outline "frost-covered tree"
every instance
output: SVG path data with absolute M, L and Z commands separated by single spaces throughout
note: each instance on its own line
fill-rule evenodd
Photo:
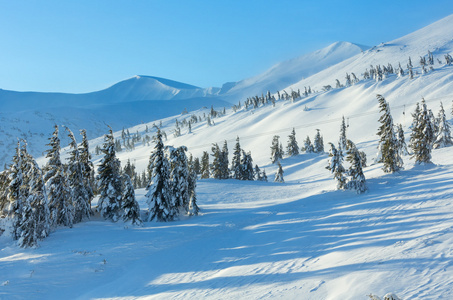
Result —
M 447 120 L 446 118 L 445 111 L 441 101 L 440 106 L 440 110 L 438 114 L 438 130 L 436 136 L 433 146 L 434 149 L 446 147 L 453 145 L 453 142 L 451 136 L 450 125 Z
M 217 143 L 213 143 L 211 149 L 212 153 L 211 155 L 213 158 L 212 164 L 210 166 L 211 174 L 212 178 L 217 179 L 221 179 L 222 177 L 221 163 L 222 157 L 221 151 Z
M 326 169 L 330 170 L 333 175 L 333 176 L 337 183 L 337 189 L 345 189 L 346 187 L 347 180 L 344 174 L 345 174 L 346 170 L 343 166 L 343 159 L 342 148 L 339 146 L 337 150 L 333 143 L 329 143 L 330 147 L 328 165 Z
M 320 131 L 321 130 L 317 129 L 317 132 L 315 136 L 313 144 L 315 154 L 316 153 L 324 153 L 324 149 L 323 138 L 320 133 Z
M 221 154 L 221 158 L 220 162 L 221 162 L 220 166 L 221 172 L 221 179 L 228 179 L 230 174 L 229 167 L 229 162 L 228 155 L 229 155 L 227 142 L 225 139 L 222 149 Z
M 210 173 L 209 169 L 210 169 L 209 159 L 209 155 L 207 151 L 204 151 L 202 155 L 201 162 L 200 170 L 201 174 L 201 179 L 206 179 L 210 177 Z
M 197 176 L 198 175 L 201 174 L 201 170 L 200 159 L 197 157 L 195 157 L 193 163 L 193 170 Z
M 381 125 L 378 130 L 377 134 L 380 138 L 378 149 L 378 156 L 377 161 L 383 163 L 383 171 L 387 173 L 392 173 L 397 172 L 401 170 L 403 166 L 403 162 L 401 156 L 400 157 L 399 143 L 396 137 L 394 130 L 393 120 L 390 112 L 390 108 L 387 102 L 383 96 L 377 94 L 377 98 L 379 102 L 380 111 L 382 114 L 379 119 Z
M 299 154 L 299 147 L 295 137 L 296 133 L 294 127 L 290 135 L 288 136 L 287 153 L 290 156 L 295 156 Z
M 21 235 L 20 231 L 20 227 L 22 219 L 22 210 L 26 196 L 23 188 L 24 176 L 22 160 L 22 155 L 20 147 L 20 141 L 18 141 L 15 153 L 12 162 L 9 173 L 9 185 L 7 188 L 7 199 L 9 203 L 7 207 L 7 215 L 11 220 L 11 229 L 13 238 L 17 240 Z
M 242 176 L 241 180 L 254 180 L 254 177 L 253 160 L 250 152 L 246 152 L 242 150 L 241 166 L 242 170 Z
M 46 157 L 48 161 L 44 168 L 44 179 L 48 196 L 50 213 L 53 226 L 63 225 L 65 226 L 72 227 L 74 220 L 74 209 L 72 201 L 73 197 L 66 173 L 60 159 L 60 140 L 58 136 L 59 132 L 58 126 L 55 125 L 55 129 L 48 145 L 51 148 L 45 152 L 47 152 Z
M 355 145 L 352 141 L 348 140 L 347 145 L 347 154 L 346 161 L 350 163 L 350 166 L 347 172 L 350 178 L 346 186 L 349 189 L 354 189 L 359 194 L 363 193 L 367 190 L 365 177 L 363 173 L 362 160 L 359 152 Z
M 66 127 L 70 141 L 69 145 L 70 149 L 70 154 L 68 160 L 67 170 L 69 187 L 70 187 L 72 191 L 74 212 L 74 223 L 81 222 L 84 218 L 89 219 L 91 214 L 91 198 L 90 192 L 85 185 L 86 182 L 83 177 L 84 175 L 84 163 L 81 161 L 79 149 L 74 135 L 70 129 Z
M 304 141 L 304 147 L 301 149 L 306 153 L 312 153 L 314 152 L 314 148 L 309 137 L 308 135 Z
M 417 115 L 417 110 L 413 115 L 413 123 L 411 136 L 410 141 L 410 147 L 412 150 L 413 154 L 410 159 L 415 158 L 416 164 L 427 163 L 431 163 L 431 153 L 432 147 L 434 140 L 434 132 L 433 127 L 425 101 L 423 98 L 422 102 L 422 106 L 419 113 Z
M 97 209 L 103 218 L 116 222 L 122 217 L 122 205 L 121 201 L 122 195 L 122 184 L 120 172 L 120 162 L 116 156 L 113 133 L 111 127 L 108 134 L 104 135 L 104 143 L 101 151 L 104 155 L 98 167 L 98 189 L 100 194 Z
M 190 197 L 189 184 L 189 170 L 187 162 L 187 158 L 186 153 L 188 147 L 183 146 L 176 148 L 170 147 L 170 162 L 171 170 L 170 174 L 171 190 L 172 202 L 178 210 L 179 214 L 184 214 L 188 212 L 189 208 Z
M 397 131 L 396 136 L 397 134 L 398 148 L 400 152 L 400 155 L 407 155 L 409 154 L 405 140 L 404 131 L 401 124 L 398 124 L 397 129 L 398 127 Z
M 278 168 L 276 173 L 275 176 L 274 182 L 277 182 L 284 183 L 284 179 L 283 174 L 284 172 L 282 167 L 279 161 L 277 161 L 278 164 Z
M 279 137 L 278 135 L 274 135 L 272 142 L 271 149 L 271 160 L 272 164 L 274 164 L 279 161 L 283 157 L 283 153 L 282 153 L 279 141 Z
M 156 135 L 153 138 L 155 145 L 150 157 L 148 168 L 148 172 L 150 175 L 150 181 L 146 189 L 147 191 L 146 197 L 149 208 L 148 220 L 151 221 L 155 219 L 160 222 L 172 221 L 177 218 L 178 213 L 176 205 L 172 202 L 171 189 L 171 185 L 169 179 L 169 163 L 165 154 L 161 131 L 158 127 Z
M 232 164 L 231 168 L 232 174 L 232 178 L 237 179 L 241 179 L 242 177 L 241 158 L 241 153 L 242 151 L 240 146 L 239 137 L 237 137 L 235 146 L 233 152 Z
M 123 210 L 122 218 L 124 222 L 129 222 L 133 225 L 142 225 L 142 221 L 140 215 L 140 208 L 138 203 L 136 200 L 134 188 L 132 182 L 130 178 L 126 173 L 122 177 L 123 184 L 122 193 L 122 212 Z
M 344 116 L 342 118 L 342 123 L 340 129 L 339 145 L 339 149 L 344 150 L 346 149 L 347 140 L 346 135 L 346 129 L 347 129 Z
M 194 169 L 195 168 L 189 168 L 189 176 L 188 180 L 189 186 L 188 184 L 189 196 L 189 205 L 187 209 L 188 214 L 192 216 L 193 215 L 198 215 L 200 209 L 199 208 L 197 204 L 197 196 L 196 191 L 197 179 L 197 175 Z

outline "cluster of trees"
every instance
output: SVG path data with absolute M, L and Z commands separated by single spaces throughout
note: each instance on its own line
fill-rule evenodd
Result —
M 210 178 L 219 179 L 229 179 L 229 178 L 241 180 L 250 180 L 267 181 L 267 176 L 264 170 L 262 172 L 258 165 L 253 166 L 253 161 L 250 150 L 247 152 L 241 148 L 239 136 L 237 137 L 235 146 L 233 152 L 233 157 L 230 165 L 228 156 L 229 156 L 227 141 L 225 141 L 221 150 L 217 143 L 212 144 L 211 151 L 211 155 L 213 159 L 212 163 L 210 163 L 209 155 L 207 151 L 204 151 L 201 158 L 201 163 L 198 158 L 195 158 L 194 165 L 195 172 L 200 175 L 202 179 Z
M 85 130 L 81 130 L 82 143 L 77 145 L 74 135 L 70 129 L 66 128 L 70 141 L 70 152 L 66 164 L 62 162 L 60 156 L 60 140 L 58 136 L 59 128 L 55 125 L 55 130 L 48 145 L 50 149 L 46 150 L 48 160 L 42 170 L 32 156 L 28 153 L 26 141 L 18 141 L 15 154 L 10 168 L 2 172 L 0 186 L 0 214 L 9 221 L 10 231 L 14 239 L 18 240 L 18 244 L 22 247 L 36 246 L 38 241 L 48 236 L 51 230 L 61 225 L 71 227 L 76 223 L 89 218 L 92 213 L 91 208 L 91 201 L 94 195 L 94 170 L 89 151 Z

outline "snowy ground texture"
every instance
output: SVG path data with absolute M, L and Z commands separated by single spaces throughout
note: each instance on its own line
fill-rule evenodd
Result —
M 145 223 L 145 227 L 130 227 L 123 223 L 112 223 L 96 219 L 78 224 L 72 229 L 60 228 L 44 241 L 38 249 L 18 249 L 9 238 L 1 237 L 0 270 L 0 299 L 63 299 L 102 299 L 106 298 L 121 299 L 262 299 L 271 298 L 294 299 L 367 299 L 370 292 L 381 296 L 391 291 L 403 299 L 449 299 L 453 292 L 453 148 L 435 150 L 433 166 L 413 166 L 406 163 L 406 170 L 394 175 L 383 175 L 378 164 L 366 169 L 369 192 L 359 196 L 351 191 L 334 191 L 335 184 L 323 168 L 327 159 L 326 155 L 303 154 L 283 161 L 287 179 L 284 184 L 227 180 L 200 180 L 198 190 L 202 215 L 173 223 Z M 140 204 L 144 207 L 143 190 L 138 190 Z
M 451 299 L 453 289 L 453 147 L 435 150 L 432 165 L 415 166 L 408 156 L 404 158 L 405 170 L 395 174 L 384 174 L 379 163 L 364 169 L 369 191 L 361 196 L 352 191 L 337 191 L 335 183 L 326 169 L 328 155 L 304 154 L 282 160 L 285 183 L 272 183 L 276 165 L 270 165 L 270 147 L 273 135 L 278 134 L 284 147 L 293 126 L 300 147 L 308 134 L 312 140 L 317 128 L 323 134 L 325 146 L 338 140 L 342 115 L 349 121 L 347 135 L 368 157 L 368 163 L 372 164 L 376 151 L 379 112 L 376 94 L 382 94 L 389 102 L 394 122 L 402 124 L 408 141 L 414 106 L 423 97 L 436 116 L 442 100 L 447 112 L 451 112 L 453 95 L 453 67 L 436 62 L 433 71 L 423 75 L 417 62 L 419 56 L 426 56 L 428 49 L 440 60 L 447 53 L 453 53 L 453 15 L 419 31 L 352 56 L 348 54 L 343 61 L 295 83 L 286 91 L 302 89 L 310 84 L 316 92 L 295 102 L 283 101 L 255 109 L 234 111 L 228 109 L 225 116 L 213 119 L 215 126 L 209 127 L 205 121 L 193 125 L 191 134 L 186 127 L 178 138 L 172 135 L 176 119 L 182 121 L 193 113 L 200 117 L 210 108 L 175 116 L 174 107 L 160 103 L 162 127 L 168 134 L 167 145 L 185 145 L 194 156 L 200 157 L 203 151 L 210 151 L 211 143 L 227 140 L 231 156 L 236 137 L 240 136 L 242 149 L 251 152 L 255 163 L 266 170 L 270 183 L 207 179 L 198 181 L 198 202 L 202 212 L 199 216 L 168 223 L 147 222 L 141 227 L 105 221 L 97 216 L 72 228 L 59 228 L 43 241 L 37 249 L 20 249 L 7 234 L 0 235 L 0 299 L 269 299 L 368 299 L 369 293 L 381 296 L 391 291 L 403 299 Z M 346 71 L 361 74 L 371 64 L 406 64 L 409 56 L 413 58 L 415 78 L 389 76 L 382 81 L 366 80 L 351 86 L 323 92 L 321 86 L 340 80 L 343 84 Z M 147 165 L 152 145 L 138 144 L 134 151 L 124 151 L 117 154 L 123 164 L 129 159 L 142 171 Z M 156 120 L 148 123 L 136 118 L 136 127 L 129 128 L 131 133 L 139 132 L 143 136 Z M 136 190 L 142 211 L 146 213 L 145 190 Z M 11 125 L 22 132 L 27 128 L 19 120 Z M 103 142 L 101 137 L 90 141 L 91 149 Z M 32 131 L 31 135 L 44 142 L 45 136 Z M 129 110 L 137 109 L 137 104 L 130 103 Z M 30 122 L 43 125 L 37 117 Z M 37 159 L 41 165 L 46 161 L 42 157 Z M 92 122 L 102 123 L 101 116 Z M 139 114 L 149 113 L 144 108 Z M 100 156 L 94 156 L 96 165 Z

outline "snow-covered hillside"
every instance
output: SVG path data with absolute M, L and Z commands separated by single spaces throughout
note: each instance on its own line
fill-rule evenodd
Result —
M 408 142 L 415 103 L 424 99 L 436 115 L 441 100 L 452 123 L 453 67 L 435 61 L 434 70 L 423 75 L 417 58 L 431 51 L 436 59 L 453 52 L 453 15 L 409 35 L 378 46 L 333 65 L 285 89 L 291 91 L 311 85 L 316 91 L 295 101 L 281 100 L 254 108 L 227 109 L 224 116 L 213 118 L 214 126 L 209 126 L 204 118 L 211 109 L 194 106 L 189 114 L 171 113 L 176 100 L 162 101 L 158 107 L 164 112 L 148 120 L 139 118 L 128 131 L 145 136 L 154 134 L 153 124 L 162 121 L 162 128 L 167 134 L 166 145 L 186 145 L 191 154 L 200 158 L 203 151 L 211 152 L 211 144 L 228 142 L 230 158 L 237 136 L 243 149 L 251 152 L 254 162 L 267 172 L 270 182 L 204 179 L 198 181 L 198 203 L 202 211 L 201 215 L 169 223 L 146 222 L 142 228 L 104 221 L 97 216 L 90 221 L 76 224 L 73 229 L 61 228 L 42 241 L 39 249 L 19 249 L 9 236 L 0 235 L 0 298 L 73 299 L 235 299 L 367 299 L 370 293 L 381 296 L 391 291 L 403 299 L 449 299 L 453 291 L 453 178 L 453 147 L 433 151 L 433 165 L 416 166 L 409 156 L 404 157 L 404 170 L 396 174 L 383 174 L 382 165 L 372 162 L 377 150 L 379 118 L 377 94 L 381 94 L 388 100 L 394 121 L 402 125 Z M 327 142 L 338 142 L 342 115 L 348 122 L 347 135 L 367 156 L 369 166 L 364 169 L 368 187 L 368 193 L 358 195 L 352 191 L 338 191 L 327 166 L 327 154 L 301 154 L 295 157 L 285 157 L 282 161 L 285 183 L 272 183 L 277 166 L 270 163 L 270 148 L 273 135 L 279 135 L 284 148 L 293 127 L 300 147 L 307 135 L 312 139 L 319 128 L 327 151 Z M 323 85 L 333 85 L 338 77 L 343 83 L 346 72 L 360 75 L 369 65 L 406 64 L 409 56 L 413 58 L 415 77 L 390 74 L 381 81 L 363 80 L 351 86 L 322 91 Z M 116 153 L 123 164 L 130 159 L 141 173 L 146 168 L 153 145 L 138 143 L 134 150 Z M 105 107 L 104 114 L 119 118 L 117 128 L 130 117 L 122 119 L 119 113 L 132 114 L 136 106 L 150 100 Z M 188 127 L 182 127 L 180 137 L 173 136 L 176 120 L 180 121 L 197 116 L 189 134 Z M 137 191 L 142 213 L 146 213 L 145 190 Z M 91 151 L 104 141 L 101 136 L 90 142 Z M 14 123 L 19 130 L 29 116 Z M 146 107 L 142 106 L 137 116 L 146 117 Z M 96 115 L 100 128 L 103 115 Z M 42 126 L 39 119 L 30 126 Z M 95 165 L 102 158 L 94 155 Z M 119 139 L 122 133 L 118 130 L 114 136 Z M 38 161 L 42 165 L 45 161 L 42 156 Z M 49 127 L 54 120 L 49 118 Z

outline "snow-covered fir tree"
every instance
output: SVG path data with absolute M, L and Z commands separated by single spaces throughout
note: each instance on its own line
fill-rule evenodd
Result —
M 122 217 L 122 206 L 121 202 L 122 194 L 122 186 L 120 170 L 121 170 L 120 162 L 116 156 L 113 133 L 111 127 L 108 134 L 104 135 L 104 143 L 101 151 L 104 155 L 98 167 L 98 188 L 100 196 L 99 197 L 97 209 L 103 218 L 109 220 L 116 222 Z
M 317 153 L 324 153 L 324 149 L 323 138 L 320 133 L 320 131 L 321 130 L 317 129 L 317 132 L 315 136 L 313 144 L 314 152 Z
M 17 240 L 21 236 L 20 229 L 21 224 L 22 220 L 22 210 L 26 195 L 24 194 L 24 190 L 22 189 L 24 178 L 22 159 L 22 155 L 20 147 L 20 141 L 18 141 L 15 153 L 13 157 L 12 162 L 9 173 L 9 185 L 7 188 L 7 198 L 8 202 L 7 211 L 7 215 L 11 220 L 11 232 L 14 239 Z
M 294 127 L 291 133 L 288 137 L 287 152 L 288 155 L 291 156 L 295 156 L 299 154 L 299 147 L 295 137 L 296 133 Z
M 410 158 L 415 158 L 416 164 L 427 163 L 431 163 L 431 152 L 434 141 L 434 135 L 435 135 L 431 121 L 430 115 L 425 102 L 423 98 L 421 108 L 419 113 L 417 115 L 417 111 L 412 115 L 414 120 L 413 121 L 412 131 L 409 145 L 412 150 L 413 154 Z
M 276 162 L 278 163 L 278 168 L 276 172 L 274 182 L 277 182 L 284 183 L 284 179 L 283 174 L 284 172 L 282 167 L 280 161 Z
M 122 209 L 123 213 L 122 218 L 124 222 L 129 222 L 133 225 L 138 225 L 136 226 L 142 225 L 142 221 L 140 215 L 140 208 L 138 203 L 136 200 L 134 188 L 130 178 L 126 173 L 122 177 L 123 184 L 122 193 Z
M 242 150 L 241 166 L 242 170 L 241 174 L 242 174 L 241 180 L 254 180 L 254 175 L 253 160 L 250 152 L 246 152 Z
M 344 150 L 342 151 L 346 150 L 347 139 L 346 134 L 346 129 L 347 129 L 344 116 L 342 117 L 342 121 L 340 129 L 339 145 L 339 149 Z
M 197 157 L 195 157 L 193 163 L 193 169 L 196 175 L 197 175 L 201 174 L 201 170 L 200 159 Z
M 446 117 L 442 102 L 440 104 L 440 110 L 438 114 L 438 128 L 435 141 L 434 142 L 433 147 L 434 149 L 452 146 L 453 142 L 451 136 L 450 125 L 447 120 Z
M 314 152 L 314 148 L 308 135 L 307 135 L 306 139 L 304 141 L 304 145 L 302 149 L 303 152 L 308 153 L 312 153 Z
M 209 155 L 207 151 L 204 151 L 202 155 L 200 168 L 201 178 L 202 179 L 206 179 L 210 177 L 210 168 L 209 159 Z
M 401 156 L 403 155 L 407 155 L 409 154 L 405 140 L 404 132 L 403 128 L 401 124 L 398 124 L 397 128 L 397 132 L 396 134 L 398 143 L 398 147 Z
M 403 162 L 400 154 L 399 143 L 396 137 L 394 130 L 393 120 L 390 112 L 390 108 L 387 102 L 383 96 L 377 94 L 377 98 L 379 102 L 380 111 L 382 114 L 379 119 L 381 125 L 378 130 L 377 134 L 380 138 L 378 149 L 378 157 L 377 162 L 383 162 L 382 170 L 387 173 L 392 173 L 397 172 L 401 170 L 403 166 Z
M 232 174 L 232 178 L 235 179 L 241 179 L 242 177 L 241 158 L 241 153 L 242 151 L 240 145 L 239 137 L 237 137 L 236 142 L 233 153 L 232 164 L 231 168 Z
M 222 154 L 220 149 L 217 143 L 213 143 L 211 148 L 213 160 L 210 166 L 210 169 L 211 177 L 215 179 L 221 179 L 222 177 L 222 172 L 221 168 L 222 160 Z
M 283 153 L 281 148 L 281 144 L 279 142 L 279 137 L 278 135 L 274 135 L 272 142 L 271 149 L 271 160 L 272 164 L 274 164 L 283 158 Z
M 220 166 L 221 172 L 221 179 L 228 179 L 230 175 L 229 165 L 229 161 L 228 156 L 229 155 L 227 141 L 225 140 L 222 148 L 221 155 L 221 162 Z
M 74 135 L 70 129 L 66 127 L 70 141 L 69 145 L 70 149 L 70 154 L 68 160 L 67 170 L 69 186 L 72 190 L 74 213 L 74 223 L 81 222 L 84 218 L 89 219 L 91 214 L 91 197 L 90 192 L 85 185 L 86 182 L 83 177 L 84 175 L 84 163 L 81 161 L 79 149 Z
M 337 150 L 337 147 L 336 149 L 333 143 L 329 143 L 330 147 L 328 165 L 326 169 L 330 170 L 333 175 L 333 176 L 337 183 L 337 189 L 345 189 L 346 187 L 347 179 L 345 176 L 346 169 L 343 166 L 343 158 L 342 149 L 340 145 Z
M 51 148 L 45 152 L 47 152 L 46 157 L 48 161 L 44 168 L 44 179 L 48 196 L 50 214 L 51 214 L 52 225 L 55 226 L 62 225 L 72 227 L 74 219 L 74 209 L 72 201 L 73 197 L 71 188 L 70 188 L 67 176 L 60 158 L 60 143 L 58 126 L 55 125 L 55 129 L 48 145 Z
M 196 192 L 197 178 L 197 174 L 194 168 L 189 166 L 189 176 L 188 181 L 189 185 L 188 185 L 190 201 L 189 199 L 189 206 L 187 210 L 188 214 L 191 215 L 198 215 L 200 209 L 199 208 L 197 204 L 197 196 Z
M 148 172 L 150 175 L 150 181 L 147 187 L 147 192 L 146 196 L 149 209 L 148 221 L 151 221 L 155 219 L 160 222 L 172 221 L 176 219 L 178 215 L 178 209 L 175 203 L 173 203 L 173 199 L 171 193 L 170 172 L 170 168 L 168 160 L 165 154 L 164 146 L 160 129 L 157 129 L 157 133 L 153 138 L 155 145 L 150 157 L 148 168 Z
M 176 209 L 178 210 L 178 214 L 184 214 L 188 213 L 189 209 L 190 196 L 189 185 L 189 170 L 188 166 L 186 152 L 188 147 L 182 146 L 177 148 L 169 147 L 170 155 L 170 164 L 171 170 L 170 174 L 171 190 L 171 203 L 175 205 Z
M 348 170 L 348 174 L 350 178 L 346 186 L 349 189 L 354 189 L 359 194 L 363 193 L 367 190 L 366 181 L 365 177 L 363 173 L 362 160 L 359 152 L 356 146 L 352 141 L 348 140 L 347 145 L 347 154 L 346 161 L 350 163 L 350 166 Z

